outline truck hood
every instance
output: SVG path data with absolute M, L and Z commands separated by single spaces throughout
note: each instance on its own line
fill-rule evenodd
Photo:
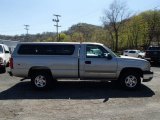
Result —
M 143 59 L 139 58 L 128 56 L 121 55 L 120 58 L 122 58 L 132 60 L 141 60 Z
M 118 68 L 123 69 L 121 68 L 126 67 L 130 68 L 128 67 L 136 68 L 140 68 L 140 69 L 145 71 L 146 69 L 146 71 L 149 70 L 150 70 L 150 64 L 147 60 L 139 58 L 124 56 L 119 56 L 121 57 L 117 57 L 118 64 Z

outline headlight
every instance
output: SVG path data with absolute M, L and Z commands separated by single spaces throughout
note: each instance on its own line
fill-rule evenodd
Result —
M 151 66 L 149 61 L 146 61 L 145 65 L 145 69 L 146 71 L 150 71 L 150 68 Z

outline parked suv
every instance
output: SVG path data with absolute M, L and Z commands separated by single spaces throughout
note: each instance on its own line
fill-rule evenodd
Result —
M 11 70 L 10 75 L 25 78 L 31 78 L 32 85 L 37 88 L 40 89 L 46 88 L 47 86 L 51 85 L 52 81 L 56 80 L 60 78 L 71 79 L 69 78 L 74 78 L 82 80 L 104 80 L 115 81 L 120 84 L 124 87 L 130 89 L 134 89 L 140 86 L 141 81 L 146 82 L 150 81 L 153 77 L 153 72 L 150 71 L 150 63 L 146 60 L 141 59 L 137 58 L 131 58 L 127 57 L 123 58 L 117 56 L 108 48 L 102 44 L 98 43 L 67 43 L 63 42 L 61 43 L 22 43 L 18 44 L 13 53 L 10 63 Z
M 158 63 L 159 61 L 160 63 L 160 46 L 151 46 L 146 50 L 145 59 L 147 59 L 149 61 Z
M 6 66 L 10 65 L 9 64 L 9 60 L 11 56 L 8 46 L 4 44 L 0 44 L 0 70 L 3 74 L 6 70 Z

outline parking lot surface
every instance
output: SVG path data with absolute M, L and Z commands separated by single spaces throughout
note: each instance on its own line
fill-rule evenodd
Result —
M 152 71 L 154 72 L 154 76 L 153 80 L 147 83 L 142 83 L 141 89 L 134 91 L 130 91 L 122 90 L 112 83 L 108 82 L 86 82 L 72 81 L 68 82 L 64 81 L 59 82 L 50 89 L 49 90 L 39 91 L 32 88 L 29 80 L 21 82 L 20 79 L 22 78 L 14 77 L 10 77 L 7 73 L 3 74 L 0 74 L 0 120 L 160 120 L 160 67 L 152 67 Z

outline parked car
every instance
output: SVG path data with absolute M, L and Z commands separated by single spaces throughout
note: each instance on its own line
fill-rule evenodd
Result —
M 0 44 L 0 69 L 1 73 L 4 73 L 6 70 L 6 66 L 10 65 L 9 64 L 9 60 L 11 56 L 8 46 L 4 44 Z
M 145 56 L 145 52 L 143 52 L 139 50 L 124 50 L 123 55 L 126 56 L 134 57 L 139 58 L 144 58 Z
M 108 48 L 102 44 L 98 43 L 74 43 L 68 42 L 70 43 L 61 42 L 63 43 L 22 43 L 18 44 L 13 53 L 11 58 L 10 65 L 11 71 L 9 72 L 11 76 L 15 76 L 24 78 L 31 78 L 32 85 L 36 88 L 41 89 L 45 88 L 51 85 L 52 81 L 56 80 L 60 78 L 65 78 L 66 80 L 72 78 L 83 80 L 104 80 L 115 81 L 119 83 L 124 87 L 128 89 L 134 89 L 140 86 L 141 81 L 146 82 L 150 81 L 153 77 L 153 72 L 150 71 L 150 63 L 146 60 L 137 58 L 133 58 L 127 57 L 123 58 L 119 57 L 115 54 Z
M 151 46 L 146 50 L 145 59 L 152 62 L 156 62 L 156 63 L 160 62 L 160 46 Z

